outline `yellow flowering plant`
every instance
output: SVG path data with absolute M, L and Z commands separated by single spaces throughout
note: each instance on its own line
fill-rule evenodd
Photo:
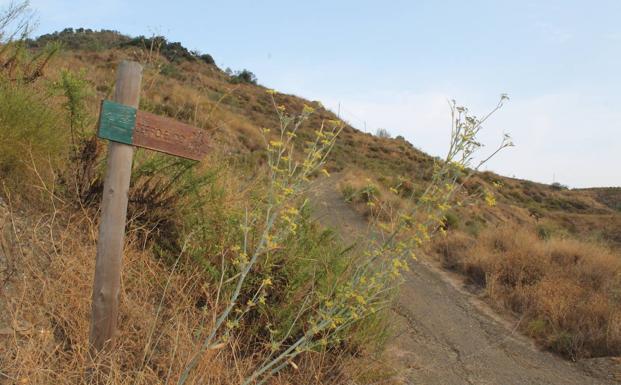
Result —
M 434 165 L 431 181 L 420 195 L 407 197 L 415 203 L 404 209 L 391 211 L 389 222 L 373 218 L 373 232 L 369 237 L 370 241 L 362 255 L 351 256 L 357 261 L 326 290 L 313 290 L 295 305 L 295 315 L 289 325 L 266 323 L 269 339 L 264 360 L 243 380 L 242 385 L 261 384 L 285 367 L 295 367 L 294 359 L 300 354 L 314 350 L 324 350 L 339 343 L 353 325 L 389 306 L 391 297 L 401 281 L 403 272 L 410 269 L 410 261 L 415 260 L 420 248 L 437 232 L 442 232 L 441 224 L 445 214 L 453 205 L 454 198 L 467 179 L 482 165 L 502 149 L 512 145 L 507 136 L 490 156 L 473 166 L 474 155 L 481 146 L 476 139 L 482 124 L 508 99 L 503 95 L 497 107 L 482 119 L 473 118 L 466 109 L 451 102 L 452 120 L 451 141 L 447 156 Z M 234 288 L 228 296 L 225 307 L 216 318 L 200 349 L 187 366 L 179 381 L 183 384 L 203 353 L 207 350 L 229 340 L 247 314 L 269 305 L 269 294 L 274 278 L 268 275 L 256 280 L 259 284 L 249 288 L 246 281 L 257 273 L 252 270 L 262 261 L 268 260 L 298 237 L 302 213 L 307 206 L 304 194 L 313 175 L 329 174 L 323 167 L 344 124 L 338 121 L 325 121 L 314 133 L 314 139 L 305 141 L 301 151 L 296 152 L 298 130 L 314 111 L 311 107 L 305 106 L 299 115 L 288 115 L 285 106 L 276 104 L 270 92 L 280 124 L 277 130 L 263 129 L 268 171 L 268 187 L 263 209 L 257 214 L 247 213 L 242 229 L 242 243 L 233 251 L 238 255 L 234 260 L 237 273 L 227 281 L 232 281 Z M 374 188 L 369 182 L 367 205 L 379 204 Z M 395 186 L 391 191 L 398 195 L 400 186 Z
M 247 284 L 253 273 L 253 269 L 283 247 L 289 238 L 296 235 L 301 217 L 301 212 L 307 207 L 307 200 L 301 199 L 313 176 L 328 173 L 324 166 L 328 156 L 343 126 L 342 121 L 332 120 L 323 122 L 315 132 L 314 140 L 307 141 L 301 150 L 296 151 L 296 139 L 298 131 L 314 111 L 312 107 L 304 106 L 300 114 L 288 114 L 285 106 L 276 104 L 274 97 L 275 92 L 268 91 L 279 119 L 279 128 L 273 132 L 267 128 L 262 129 L 266 152 L 268 175 L 266 196 L 259 209 L 247 210 L 241 229 L 241 244 L 233 247 L 231 251 L 236 254 L 232 261 L 232 266 L 238 271 L 230 278 L 224 281 L 224 271 L 221 285 L 232 283 L 232 289 L 227 293 L 226 306 L 215 319 L 200 348 L 194 355 L 183 372 L 178 383 L 184 384 L 204 353 L 208 350 L 228 340 L 230 336 L 241 323 L 244 316 L 257 307 L 266 305 L 268 297 L 268 289 L 274 284 L 271 276 L 265 276 L 258 287 Z M 289 331 L 280 337 L 280 341 L 272 340 L 270 344 L 270 352 L 277 353 L 285 340 L 289 338 L 294 325 L 290 325 Z M 300 316 L 307 310 L 307 301 L 301 305 Z M 270 335 L 279 335 L 278 331 L 270 329 Z M 247 298 L 242 303 L 241 298 Z

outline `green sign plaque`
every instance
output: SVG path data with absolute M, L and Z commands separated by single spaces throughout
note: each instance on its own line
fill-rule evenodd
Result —
M 132 107 L 104 99 L 101 106 L 101 110 L 98 133 L 98 137 L 110 140 L 131 145 L 133 141 L 133 136 L 136 120 L 137 110 Z

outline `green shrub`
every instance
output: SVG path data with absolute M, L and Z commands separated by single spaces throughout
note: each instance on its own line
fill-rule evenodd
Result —
M 552 228 L 548 226 L 541 224 L 539 225 L 538 225 L 536 229 L 538 238 L 542 240 L 548 240 L 552 236 L 553 232 Z
M 528 208 L 529 215 L 535 219 L 537 221 L 538 221 L 542 218 L 543 218 L 545 213 L 543 209 L 542 209 L 537 205 L 533 203 L 534 204 L 529 205 Z
M 49 100 L 36 89 L 20 84 L 14 84 L 0 80 L 0 179 L 8 182 L 9 186 L 19 184 L 24 188 L 49 182 L 52 177 L 52 169 L 60 164 L 67 154 L 69 131 L 65 129 L 61 116 L 57 111 L 49 107 Z
M 374 200 L 378 197 L 380 196 L 380 192 L 377 186 L 373 185 L 374 184 L 369 183 L 358 192 L 358 196 L 360 197 L 363 202 L 370 202 Z
M 217 166 L 201 170 L 194 161 L 148 151 L 138 151 L 135 158 L 129 195 L 128 214 L 129 221 L 128 228 L 133 231 L 142 244 L 154 245 L 159 256 L 166 260 L 171 260 L 181 253 L 183 239 L 189 238 L 189 233 L 193 233 L 192 242 L 186 249 L 191 258 L 205 266 L 204 260 L 209 256 L 217 254 L 219 247 L 224 239 L 223 233 L 219 238 L 217 232 L 228 230 L 222 228 L 223 194 L 218 188 L 216 183 L 221 168 Z M 226 213 L 232 218 L 234 213 Z M 98 205 L 99 199 L 93 201 Z
M 60 80 L 55 84 L 56 88 L 62 92 L 65 98 L 63 105 L 66 111 L 70 130 L 74 144 L 76 140 L 84 138 L 84 129 L 90 122 L 86 107 L 86 98 L 92 93 L 88 82 L 86 81 L 84 71 L 77 72 L 77 73 L 67 70 L 62 70 Z
M 190 51 L 179 42 L 169 42 L 164 36 L 155 36 L 148 38 L 144 36 L 139 36 L 122 43 L 122 47 L 128 46 L 141 48 L 159 53 L 171 62 L 177 63 L 186 60 L 193 60 L 197 59 L 197 53 Z
M 555 182 L 550 185 L 552 189 L 557 190 L 567 190 L 568 188 L 569 187 L 558 182 Z
M 231 75 L 231 82 L 235 84 L 242 83 L 254 84 L 255 86 L 257 83 L 257 79 L 256 75 L 252 72 L 246 69 L 242 69 L 244 70 L 238 71 Z
M 460 221 L 458 216 L 454 211 L 450 211 L 445 214 L 445 215 L 442 222 L 444 230 L 454 229 L 458 229 L 460 225 Z
M 353 186 L 349 184 L 345 184 L 341 189 L 341 192 L 346 202 L 351 202 L 354 198 L 356 194 L 357 190 Z
M 540 338 L 546 334 L 548 330 L 549 326 L 545 320 L 539 318 L 535 318 L 528 323 L 526 329 L 529 335 L 535 338 Z
M 333 231 L 329 230 L 321 230 L 315 221 L 311 217 L 311 211 L 307 208 L 301 212 L 299 226 L 295 235 L 291 235 L 283 244 L 282 251 L 274 254 L 272 258 L 263 262 L 260 271 L 264 274 L 271 277 L 274 283 L 266 302 L 268 306 L 255 308 L 258 315 L 265 319 L 260 325 L 270 323 L 280 326 L 271 335 L 264 335 L 265 340 L 260 341 L 262 332 L 251 325 L 244 331 L 249 339 L 255 339 L 262 343 L 268 343 L 270 338 L 281 340 L 285 338 L 285 334 L 289 331 L 291 340 L 286 340 L 287 344 L 304 333 L 304 328 L 308 326 L 302 323 L 296 323 L 301 301 L 308 300 L 310 304 L 323 298 L 329 297 L 335 285 L 339 284 L 351 265 L 353 256 L 349 254 L 350 249 L 339 243 Z M 259 287 L 262 279 L 256 279 L 255 286 Z M 255 318 L 251 314 L 249 319 Z
M 485 228 L 483 221 L 479 218 L 475 218 L 473 219 L 467 220 L 465 223 L 465 229 L 466 233 L 474 237 L 478 237 L 479 233 Z
M 215 65 L 215 61 L 211 55 L 209 54 L 197 54 L 199 59 L 200 60 L 207 64 L 214 65 Z
M 168 77 L 176 78 L 180 78 L 181 74 L 179 70 L 175 64 L 164 64 L 160 69 L 160 74 L 161 74 Z

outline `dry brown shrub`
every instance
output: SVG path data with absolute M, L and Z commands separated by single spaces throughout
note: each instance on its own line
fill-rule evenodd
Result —
M 370 173 L 357 169 L 349 170 L 339 175 L 338 180 L 338 187 L 344 199 L 348 201 L 356 211 L 368 219 L 383 222 L 390 222 L 398 212 L 401 212 L 412 206 L 411 202 L 402 199 L 374 177 Z
M 605 356 L 621 354 L 621 256 L 603 245 L 566 238 L 553 238 L 547 241 L 538 238 L 534 229 L 506 225 L 485 229 L 476 240 L 459 233 L 450 234 L 447 240 L 435 242 L 435 250 L 445 264 L 466 274 L 472 282 L 484 286 L 490 300 L 526 317 L 522 329 L 535 338 L 545 347 L 572 358 Z
M 1 338 L 2 376 L 18 383 L 47 384 L 67 384 L 88 383 L 105 373 L 106 381 L 113 384 L 134 383 L 155 384 L 173 382 L 187 360 L 196 348 L 195 332 L 202 322 L 210 322 L 202 310 L 196 306 L 195 300 L 205 289 L 197 271 L 175 271 L 156 261 L 146 252 L 139 252 L 129 245 L 124 257 L 123 281 L 118 336 L 113 358 L 93 361 L 88 354 L 88 340 L 91 285 L 94 267 L 95 244 L 89 222 L 82 218 L 68 223 L 61 229 L 52 229 L 52 237 L 42 238 L 36 227 L 30 232 L 25 228 L 20 229 L 21 239 L 14 237 L 9 242 L 21 241 L 24 252 L 16 263 L 17 274 L 3 286 L 1 307 L 6 317 L 2 320 L 7 323 Z M 248 363 L 243 360 L 234 364 L 228 349 L 205 356 L 200 372 L 219 383 L 236 372 L 242 373 Z M 50 259 L 39 257 L 44 249 L 51 250 Z
M 443 267 L 452 270 L 463 270 L 467 268 L 464 262 L 467 256 L 465 254 L 473 245 L 474 239 L 466 234 L 459 232 L 455 232 L 449 237 L 442 237 L 436 238 L 433 247 L 436 253 L 440 256 Z M 478 273 L 478 272 L 473 271 L 468 274 L 475 282 L 484 284 L 485 280 L 485 276 Z

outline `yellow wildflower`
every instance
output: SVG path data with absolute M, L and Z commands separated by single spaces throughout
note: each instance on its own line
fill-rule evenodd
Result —
M 271 146 L 275 148 L 279 148 L 283 146 L 283 142 L 281 141 L 274 141 L 274 140 L 269 142 L 270 146 Z
M 291 207 L 285 210 L 285 211 L 287 214 L 294 215 L 294 216 L 299 214 L 299 210 L 293 207 Z
M 451 207 L 447 204 L 445 204 L 443 203 L 438 206 L 439 209 L 444 212 L 444 211 L 448 211 L 450 208 Z
M 496 200 L 494 195 L 488 192 L 486 192 L 485 195 L 485 200 L 488 206 L 492 207 L 496 205 Z

